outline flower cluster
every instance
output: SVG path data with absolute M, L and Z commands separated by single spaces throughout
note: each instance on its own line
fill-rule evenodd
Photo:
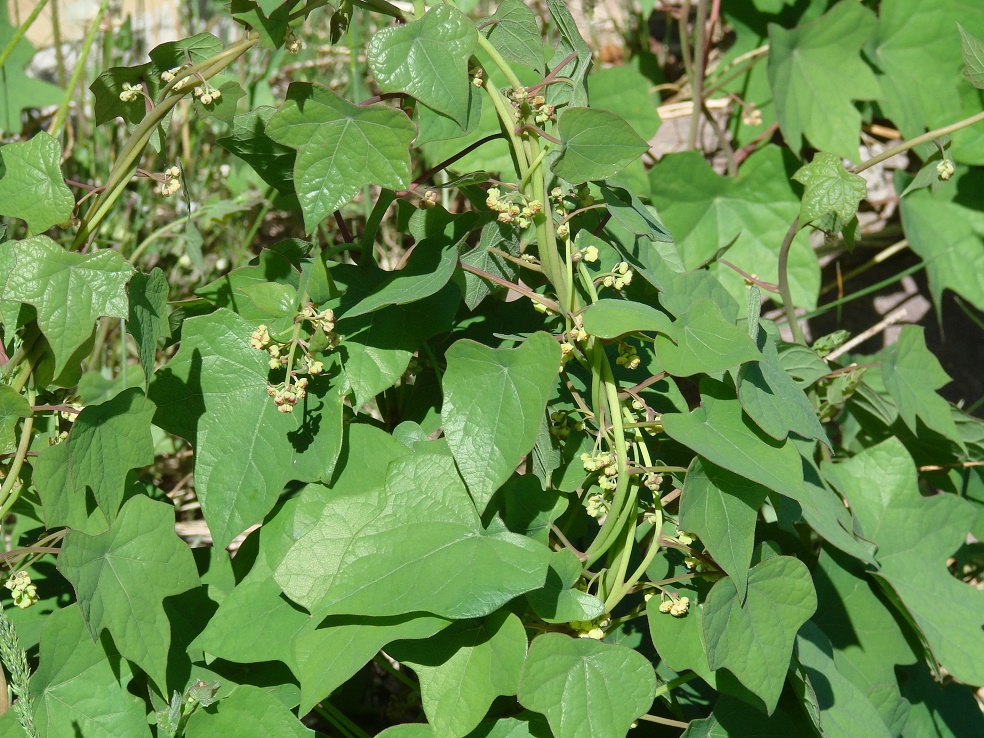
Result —
M 420 201 L 419 206 L 422 209 L 426 209 L 434 207 L 438 201 L 438 192 L 430 189 Z
M 634 370 L 640 366 L 641 360 L 635 347 L 621 341 L 618 346 L 618 356 L 616 360 L 616 364 L 630 370 Z
M 19 571 L 12 575 L 5 584 L 5 587 L 12 592 L 14 604 L 21 609 L 26 609 L 40 600 L 37 594 L 36 586 L 32 583 L 30 575 L 25 571 Z
M 552 423 L 550 430 L 551 435 L 558 438 L 563 439 L 567 438 L 572 430 L 581 431 L 585 428 L 582 421 L 573 421 L 568 412 L 564 411 L 554 411 L 550 416 Z
M 542 211 L 544 205 L 538 200 L 531 200 L 525 203 L 523 195 L 517 195 L 521 199 L 517 203 L 514 197 L 503 197 L 499 189 L 493 187 L 488 190 L 486 204 L 489 208 L 499 213 L 498 220 L 503 223 L 516 225 L 523 229 L 529 228 L 532 224 L 534 216 Z
M 544 96 L 537 94 L 530 96 L 528 88 L 514 88 L 506 91 L 506 97 L 512 102 L 515 109 L 514 117 L 518 121 L 527 115 L 532 116 L 535 124 L 542 125 L 553 120 L 556 112 L 555 106 L 547 103 Z
M 170 83 L 181 70 L 184 67 L 179 66 L 167 70 L 161 73 L 160 78 L 162 82 L 166 83 Z
M 672 598 L 661 602 L 658 610 L 662 613 L 668 613 L 675 617 L 682 617 L 686 615 L 689 610 L 690 601 L 688 597 L 685 596 L 677 598 Z
M 590 621 L 572 621 L 567 624 L 577 632 L 579 638 L 590 638 L 596 640 L 602 640 L 605 635 L 604 628 L 611 624 L 610 616 L 607 614 L 596 620 Z
M 218 100 L 221 96 L 221 92 L 218 88 L 214 88 L 206 82 L 204 85 L 195 87 L 193 94 L 197 97 L 202 104 L 207 106 Z
M 690 533 L 688 533 L 678 528 L 675 532 L 676 537 L 679 542 L 685 546 L 689 546 L 693 544 L 696 539 L 696 536 Z
M 938 176 L 941 181 L 947 181 L 951 178 L 955 171 L 955 169 L 953 161 L 949 159 L 943 159 L 937 164 L 936 169 Z
M 122 82 L 122 90 L 119 95 L 119 99 L 123 102 L 130 102 L 135 100 L 144 94 L 141 85 L 134 85 L 127 82 Z
M 181 189 L 180 177 L 181 172 L 178 166 L 173 166 L 164 171 L 164 178 L 161 183 L 160 190 L 161 194 L 165 197 L 169 197 Z
M 590 472 L 600 472 L 598 480 L 598 484 L 601 489 L 608 491 L 614 490 L 617 485 L 617 480 L 618 468 L 617 461 L 614 455 L 608 452 L 601 452 L 592 454 L 586 453 L 582 453 L 580 457 L 585 471 Z
M 586 500 L 586 511 L 589 516 L 598 519 L 605 517 L 609 513 L 610 507 L 609 502 L 602 493 L 591 493 Z
M 572 192 L 570 191 L 566 192 L 559 187 L 554 187 L 551 191 L 550 196 L 554 203 L 554 210 L 557 215 L 563 217 L 570 212 L 580 208 L 584 208 L 594 204 L 594 197 L 590 194 L 590 190 L 586 184 L 581 184 Z
M 577 252 L 574 256 L 576 260 L 581 260 L 588 263 L 598 262 L 599 254 L 597 247 L 590 245 L 585 248 Z
M 290 413 L 300 400 L 303 400 L 306 396 L 306 388 L 308 385 L 308 378 L 300 378 L 292 385 L 287 384 L 277 385 L 268 385 L 267 390 L 267 394 L 272 397 L 275 405 L 280 413 Z
M 292 28 L 288 27 L 285 36 L 285 48 L 289 54 L 298 54 L 302 45 L 299 37 L 297 37 Z
M 612 272 L 604 277 L 603 284 L 606 287 L 613 287 L 619 291 L 631 283 L 633 274 L 627 262 L 622 261 L 615 266 Z

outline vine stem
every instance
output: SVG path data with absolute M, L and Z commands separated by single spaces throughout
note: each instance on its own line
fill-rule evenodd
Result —
M 72 74 L 66 87 L 65 94 L 63 99 L 52 122 L 47 131 L 50 136 L 57 137 L 65 123 L 71 103 L 74 97 L 74 93 L 84 72 L 87 58 L 102 23 L 103 18 L 108 10 L 111 0 L 102 0 L 98 10 L 84 39 Z
M 971 125 L 984 121 L 984 111 L 952 124 L 939 128 L 916 137 L 886 150 L 880 154 L 865 161 L 849 170 L 856 174 L 892 157 L 898 154 L 903 153 L 921 144 L 930 142 L 936 138 L 953 133 Z
M 699 123 L 704 108 L 703 97 L 703 87 L 706 57 L 704 51 L 706 24 L 707 0 L 698 0 L 697 18 L 695 28 L 695 42 L 693 58 L 693 74 L 692 78 L 693 106 L 690 117 L 688 132 L 687 150 L 696 149 Z
M 48 0 L 39 0 L 31 12 L 22 24 L 17 29 L 6 46 L 0 54 L 0 70 L 4 66 L 15 48 L 26 33 L 37 19 L 47 4 Z
M 657 688 L 654 694 L 654 699 L 658 698 L 663 695 L 668 693 L 674 689 L 696 679 L 699 675 L 693 671 L 679 676 L 657 687 Z
M 190 76 L 207 80 L 223 70 L 260 41 L 258 34 L 253 33 L 246 39 L 230 46 L 209 59 L 183 70 L 162 91 L 162 100 L 145 116 L 124 145 L 102 192 L 81 224 L 73 244 L 73 250 L 80 250 L 94 233 L 128 183 L 156 127 L 165 117 L 194 86 L 182 87 L 179 94 L 170 95 L 177 85 Z
M 799 229 L 799 217 L 797 216 L 791 224 L 785 236 L 780 249 L 778 261 L 778 288 L 793 338 L 795 343 L 805 343 L 803 333 L 796 316 L 791 294 L 788 275 L 788 262 L 789 252 L 793 241 Z

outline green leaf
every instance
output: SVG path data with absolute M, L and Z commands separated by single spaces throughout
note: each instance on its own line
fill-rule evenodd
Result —
M 527 649 L 527 637 L 522 623 L 515 614 L 499 611 L 482 620 L 456 624 L 427 639 L 392 645 L 387 650 L 395 659 L 410 666 L 419 677 L 421 702 L 429 723 L 437 735 L 465 735 L 479 724 L 496 697 L 514 695 L 518 689 Z
M 25 220 L 31 233 L 40 233 L 55 225 L 69 222 L 75 206 L 74 196 L 65 183 L 61 169 L 62 148 L 59 141 L 42 131 L 26 141 L 10 143 L 0 148 L 0 214 Z
M 22 110 L 57 105 L 61 102 L 64 92 L 56 86 L 34 76 L 28 76 L 24 71 L 35 55 L 35 49 L 27 39 L 22 37 L 16 43 L 0 70 L 0 130 L 15 137 L 22 132 Z M 17 29 L 9 24 L 8 5 L 0 5 L 0 50 L 5 50 L 12 41 Z
M 519 270 L 516 264 L 488 250 L 493 248 L 518 257 L 520 253 L 520 240 L 514 227 L 496 221 L 486 225 L 482 230 L 479 243 L 474 249 L 461 255 L 460 262 L 509 281 L 514 280 Z M 462 270 L 465 286 L 463 300 L 470 310 L 474 310 L 489 294 L 500 294 L 506 292 L 506 288 L 490 283 L 485 279 L 474 274 Z
M 96 319 L 105 316 L 125 319 L 129 314 L 125 286 L 134 273 L 133 267 L 116 251 L 108 249 L 92 253 L 82 254 L 67 251 L 46 236 L 36 236 L 25 240 L 0 244 L 0 275 L 6 275 L 4 282 L 0 283 L 0 301 L 26 303 L 36 307 L 38 324 L 55 355 L 54 375 L 58 375 L 66 368 L 72 356 L 92 334 Z
M 557 176 L 574 184 L 613 177 L 648 150 L 648 144 L 620 117 L 604 110 L 581 107 L 568 107 L 559 114 L 558 131 L 562 142 L 559 155 L 550 168 Z
M 665 432 L 673 439 L 687 446 L 711 462 L 780 493 L 796 498 L 803 479 L 802 464 L 799 453 L 790 441 L 779 442 L 762 434 L 742 413 L 740 405 L 728 386 L 708 379 L 700 383 L 702 405 L 689 414 L 664 413 L 662 419 Z
M 959 445 L 964 446 L 951 413 L 950 404 L 934 391 L 951 381 L 939 362 L 926 346 L 924 328 L 910 325 L 902 328 L 896 343 L 889 346 L 882 352 L 881 373 L 886 388 L 894 401 L 903 420 L 914 433 L 918 433 L 917 419 L 927 427 L 940 433 Z
M 643 140 L 650 140 L 660 127 L 661 120 L 657 111 L 658 101 L 650 91 L 653 83 L 629 65 L 602 68 L 587 78 L 588 91 L 592 107 L 608 110 L 624 119 Z
M 953 290 L 980 310 L 984 309 L 984 213 L 972 199 L 958 197 L 959 192 L 971 191 L 984 185 L 984 175 L 977 169 L 967 170 L 961 167 L 951 181 L 953 185 L 933 193 L 923 190 L 911 194 L 900 201 L 903 230 L 912 250 L 925 261 L 930 290 L 937 313 L 941 311 L 943 291 L 947 289 Z
M 868 50 L 872 61 L 880 72 L 879 79 L 882 90 L 878 104 L 887 119 L 891 119 L 907 139 L 964 117 L 960 90 L 967 88 L 966 79 L 960 72 L 966 66 L 961 53 L 961 35 L 957 24 L 977 35 L 984 34 L 984 8 L 978 4 L 951 0 L 895 0 L 880 7 L 877 30 Z M 959 151 L 959 140 L 954 144 Z
M 495 492 L 511 475 L 523 456 L 534 447 L 541 418 L 555 382 L 561 357 L 559 344 L 545 333 L 535 333 L 515 349 L 493 349 L 469 340 L 459 340 L 446 352 L 447 366 L 442 383 L 445 395 L 441 411 L 446 438 L 463 477 L 479 511 L 483 511 Z
M 717 680 L 708 665 L 703 629 L 703 607 L 697 604 L 698 595 L 696 590 L 683 583 L 672 586 L 676 595 L 689 597 L 690 603 L 689 611 L 681 618 L 658 610 L 662 598 L 652 596 L 646 606 L 648 623 L 653 644 L 663 663 L 671 669 L 679 673 L 692 670 L 713 687 Z
M 536 637 L 530 646 L 518 694 L 519 701 L 525 707 L 545 715 L 555 738 L 621 738 L 627 734 L 633 721 L 649 709 L 653 701 L 656 683 L 652 666 L 644 656 L 626 647 L 597 642 L 590 639 L 575 639 L 563 634 L 549 633 Z
M 747 414 L 758 427 L 777 440 L 783 440 L 791 433 L 830 445 L 825 430 L 818 420 L 815 409 L 809 399 L 782 366 L 774 337 L 768 336 L 762 331 L 759 335 L 759 346 L 765 358 L 758 362 L 749 362 L 741 366 L 735 376 L 739 402 Z
M 248 685 L 241 685 L 226 697 L 219 700 L 211 707 L 196 710 L 188 721 L 186 731 L 187 738 L 212 738 L 216 736 L 235 736 L 242 738 L 312 738 L 316 735 L 314 731 L 304 726 L 288 707 L 264 689 Z
M 432 616 L 413 614 L 373 618 L 362 616 L 330 616 L 320 623 L 317 618 L 311 620 L 294 636 L 291 657 L 294 663 L 294 672 L 301 686 L 300 713 L 306 713 L 352 677 L 376 655 L 380 649 L 397 640 L 427 639 L 447 626 L 450 621 Z
M 388 306 L 410 303 L 432 296 L 442 289 L 451 279 L 457 264 L 457 249 L 446 238 L 439 236 L 423 240 L 415 246 L 403 268 L 386 274 L 377 288 L 357 303 L 344 311 L 344 318 L 354 318 Z
M 783 150 L 770 144 L 752 155 L 742 164 L 737 179 L 720 176 L 697 151 L 665 155 L 649 174 L 653 202 L 667 228 L 672 232 L 688 269 L 694 269 L 712 260 L 723 249 L 727 249 L 724 259 L 746 272 L 773 283 L 778 281 L 778 252 L 790 224 L 799 212 L 800 200 L 786 173 Z M 802 230 L 794 239 L 789 256 L 788 275 L 794 303 L 811 308 L 815 307 L 820 283 L 820 270 L 807 233 Z M 744 303 L 747 287 L 742 276 L 724 264 L 710 263 L 710 270 L 739 302 Z
M 804 726 L 802 720 L 798 722 L 781 710 L 777 710 L 767 718 L 758 709 L 724 693 L 715 703 L 713 713 L 709 718 L 691 721 L 689 727 L 680 738 L 786 738 L 809 735 L 812 728 Z
M 533 609 L 540 618 L 549 623 L 568 623 L 576 621 L 590 621 L 601 617 L 604 613 L 604 605 L 601 600 L 574 587 L 580 579 L 582 571 L 582 563 L 572 551 L 565 549 L 554 552 L 544 587 L 527 593 L 526 597 Z
M 725 319 L 716 303 L 709 299 L 701 299 L 693 303 L 688 311 L 676 319 L 667 335 L 657 335 L 654 344 L 657 357 L 664 370 L 674 376 L 690 376 L 701 373 L 712 373 L 731 368 L 748 361 L 756 361 L 763 358 L 747 334 Z
M 546 95 L 548 104 L 578 107 L 586 107 L 588 103 L 588 94 L 586 84 L 587 75 L 592 65 L 592 51 L 580 34 L 577 24 L 564 0 L 547 0 L 547 7 L 554 24 L 560 36 L 550 62 L 555 67 L 551 70 L 559 78 L 565 78 L 571 81 L 548 86 Z M 572 54 L 576 54 L 575 58 L 560 68 L 560 62 Z
M 133 337 L 137 345 L 140 363 L 148 382 L 153 373 L 156 354 L 160 339 L 171 336 L 168 318 L 167 303 L 169 288 L 163 272 L 160 268 L 154 268 L 149 275 L 138 272 L 133 275 L 128 286 L 129 308 L 129 316 L 126 326 L 128 331 Z
M 294 545 L 274 575 L 287 596 L 313 613 L 387 616 L 423 611 L 454 619 L 484 616 L 519 595 L 543 585 L 549 561 L 549 549 L 527 538 L 506 532 L 487 533 L 482 529 L 478 514 L 449 455 L 422 452 L 390 463 L 384 489 L 355 485 L 332 494 L 319 521 Z
M 984 42 L 979 38 L 966 32 L 958 22 L 958 27 L 962 40 L 962 51 L 965 67 L 962 73 L 966 79 L 979 89 L 984 89 Z
M 842 555 L 824 550 L 820 555 L 814 579 L 818 598 L 818 611 L 812 620 L 835 645 L 833 658 L 838 671 L 855 685 L 875 706 L 887 726 L 892 727 L 901 711 L 903 723 L 908 706 L 900 694 L 896 666 L 914 663 L 918 660 L 901 629 L 896 617 L 872 589 L 870 581 L 862 568 Z
M 112 527 L 104 533 L 94 536 L 71 530 L 67 531 L 58 556 L 58 570 L 73 584 L 88 630 L 95 640 L 104 628 L 109 631 L 117 648 L 124 657 L 138 664 L 165 693 L 167 656 L 171 638 L 170 626 L 163 605 L 164 598 L 184 592 L 200 584 L 191 550 L 174 532 L 174 511 L 172 506 L 138 495 L 125 504 Z
M 221 603 L 193 644 L 212 656 L 242 663 L 254 663 L 268 661 L 285 661 L 292 669 L 291 646 L 294 638 L 311 620 L 309 615 L 285 598 L 267 570 L 265 577 L 250 577 L 239 583 Z
M 827 153 L 817 153 L 809 164 L 802 167 L 793 175 L 793 179 L 803 184 L 805 188 L 800 214 L 800 223 L 804 225 L 830 213 L 835 213 L 844 223 L 854 217 L 860 203 L 867 195 L 866 181 L 859 175 L 851 173 L 846 170 L 837 156 Z
M 46 523 L 51 527 L 70 524 L 76 520 L 71 512 L 80 506 L 84 509 L 88 489 L 108 522 L 114 520 L 124 496 L 124 487 L 129 470 L 151 465 L 155 458 L 150 424 L 156 408 L 137 387 L 125 391 L 104 404 L 88 406 L 80 412 L 68 438 L 63 444 L 46 449 L 38 460 L 35 471 L 35 482 L 44 505 Z
M 881 92 L 874 74 L 860 57 L 860 50 L 877 26 L 875 14 L 857 2 L 838 3 L 820 18 L 788 31 L 774 24 L 769 24 L 768 76 L 782 133 L 795 152 L 801 151 L 804 136 L 814 148 L 859 162 L 858 138 L 860 134 L 861 116 L 852 101 L 878 99 Z
M 287 481 L 313 481 L 329 478 L 341 447 L 341 403 L 322 378 L 312 378 L 307 399 L 288 414 L 279 412 L 266 392 L 269 374 L 267 353 L 250 348 L 248 340 L 255 326 L 230 311 L 220 309 L 212 314 L 188 319 L 183 323 L 181 348 L 168 364 L 157 372 L 148 395 L 159 407 L 153 423 L 191 442 L 195 446 L 195 489 L 216 546 L 224 547 L 248 526 L 260 522 L 272 508 Z
M 18 420 L 32 416 L 32 408 L 27 399 L 7 385 L 0 385 L 0 454 L 6 454 L 13 453 L 17 446 L 17 440 L 14 433 Z
M 230 7 L 231 14 L 235 20 L 258 33 L 263 47 L 279 49 L 285 44 L 287 32 L 290 26 L 290 15 L 296 4 L 291 2 L 280 3 L 277 7 L 273 7 L 271 3 L 264 0 L 232 0 Z
M 604 183 L 599 183 L 602 196 L 614 221 L 631 233 L 659 242 L 668 243 L 673 243 L 673 237 L 659 219 L 654 208 L 645 204 L 634 193 L 619 187 L 612 187 Z
M 662 333 L 666 335 L 675 335 L 675 330 L 671 320 L 666 314 L 646 304 L 627 300 L 601 299 L 589 306 L 582 315 L 584 328 L 589 334 L 607 339 L 612 339 L 626 334 L 644 331 Z
M 292 148 L 279 144 L 267 135 L 266 126 L 276 110 L 269 106 L 260 106 L 246 113 L 235 116 L 230 135 L 217 139 L 216 143 L 251 166 L 266 183 L 275 188 L 282 194 L 290 194 L 294 192 L 293 175 L 297 152 Z
M 687 473 L 680 502 L 680 524 L 683 529 L 696 535 L 714 559 L 734 581 L 739 600 L 743 602 L 746 594 L 748 574 L 755 542 L 755 531 L 758 511 L 769 491 L 764 487 L 697 457 L 692 463 Z
M 803 467 L 803 482 L 801 486 L 791 488 L 784 493 L 790 500 L 795 500 L 795 507 L 786 500 L 778 500 L 779 512 L 786 518 L 785 511 L 791 507 L 789 519 L 796 520 L 801 516 L 814 530 L 829 543 L 858 559 L 871 564 L 875 564 L 873 544 L 859 537 L 853 517 L 843 500 L 823 478 L 813 460 L 817 455 L 816 443 L 792 439 L 800 451 Z
M 473 23 L 457 9 L 447 5 L 433 6 L 421 19 L 406 24 L 382 29 L 373 36 L 368 46 L 368 62 L 379 88 L 384 92 L 405 92 L 431 108 L 452 118 L 463 128 L 468 114 L 468 61 L 477 44 L 476 33 Z
M 129 669 L 121 671 L 118 655 L 105 649 L 109 645 L 103 640 L 93 641 L 86 629 L 78 606 L 73 604 L 48 616 L 42 629 L 39 664 L 30 682 L 31 692 L 36 702 L 34 720 L 43 737 L 83 735 L 87 738 L 118 738 L 123 735 L 139 738 L 150 737 L 143 700 L 129 693 L 126 687 Z
M 937 661 L 955 678 L 970 684 L 984 683 L 984 593 L 952 576 L 946 569 L 947 559 L 963 544 L 974 516 L 969 502 L 948 493 L 925 498 L 920 494 L 916 469 L 902 443 L 893 437 L 841 463 L 823 465 L 823 474 L 846 496 L 866 538 L 878 544 L 877 559 L 882 567 L 874 574 L 895 591 L 924 637 Z
M 859 735 L 874 738 L 892 738 L 893 734 L 889 731 L 875 707 L 865 694 L 838 670 L 830 640 L 812 623 L 806 623 L 797 637 L 797 657 L 810 681 L 816 688 L 820 711 L 820 722 L 825 738 L 854 738 Z
M 532 10 L 521 0 L 503 0 L 498 6 L 494 14 L 483 20 L 483 23 L 491 23 L 481 31 L 507 62 L 525 65 L 545 75 L 546 69 L 542 39 Z
M 276 142 L 297 150 L 294 172 L 294 184 L 304 215 L 305 228 L 310 234 L 322 220 L 351 199 L 368 183 L 389 189 L 400 190 L 409 186 L 410 174 L 409 147 L 415 135 L 414 126 L 402 111 L 379 105 L 361 107 L 348 102 L 329 89 L 306 83 L 291 83 L 284 103 L 268 122 L 265 134 Z
M 817 600 L 810 573 L 803 563 L 791 557 L 781 556 L 764 560 L 749 571 L 747 597 L 742 605 L 734 581 L 729 578 L 719 580 L 710 591 L 704 604 L 704 629 L 709 664 L 712 669 L 726 668 L 748 688 L 765 702 L 769 715 L 775 710 L 789 668 L 794 639 L 800 628 L 816 610 Z
M 414 353 L 427 338 L 449 329 L 459 302 L 457 286 L 446 286 L 433 296 L 404 305 L 395 305 L 351 319 L 347 313 L 338 323 L 338 330 L 343 337 L 341 348 L 346 379 L 355 396 L 354 405 L 361 406 L 382 391 L 392 386 L 405 372 Z

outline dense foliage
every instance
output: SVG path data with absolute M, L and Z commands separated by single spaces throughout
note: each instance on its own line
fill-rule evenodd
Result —
M 478 2 L 391 4 L 385 0 L 234 0 L 205 32 L 140 53 L 128 25 L 102 36 L 95 21 L 63 89 L 24 74 L 33 50 L 0 11 L 0 211 L 7 225 L 0 249 L 0 493 L 6 589 L 0 614 L 0 731 L 5 736 L 305 736 L 619 738 L 623 735 L 897 737 L 984 735 L 975 689 L 984 684 L 984 476 L 984 423 L 936 394 L 950 380 L 918 326 L 906 325 L 885 349 L 862 357 L 844 332 L 807 340 L 798 316 L 849 303 L 850 295 L 822 305 L 818 252 L 845 253 L 867 242 L 917 253 L 938 309 L 946 290 L 984 311 L 984 126 L 984 7 L 958 0 L 846 0 L 644 3 L 621 65 L 599 64 L 566 2 L 503 0 L 485 16 Z M 661 124 L 654 86 L 685 111 L 686 151 L 656 156 L 649 145 Z M 869 191 L 901 155 L 889 196 Z M 71 103 L 79 80 L 91 82 L 85 105 Z

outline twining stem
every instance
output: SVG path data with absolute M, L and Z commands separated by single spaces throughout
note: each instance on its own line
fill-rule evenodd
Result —
M 850 169 L 851 173 L 858 173 L 867 169 L 898 154 L 909 150 L 924 143 L 930 142 L 934 139 L 953 133 L 971 125 L 984 121 L 984 111 L 952 124 L 939 128 L 916 137 L 886 150 L 877 156 L 873 157 Z
M 695 41 L 693 59 L 693 76 L 691 82 L 693 94 L 693 106 L 690 117 L 688 132 L 687 149 L 691 150 L 696 148 L 700 118 L 703 112 L 703 87 L 705 68 L 705 58 L 704 49 L 706 25 L 707 0 L 698 0 L 697 20 L 695 27 Z
M 516 90 L 523 90 L 524 86 L 510 66 L 496 49 L 483 34 L 478 33 L 477 36 L 478 45 L 490 58 L 497 67 L 502 71 L 510 85 Z
M 157 126 L 178 103 L 196 85 L 182 86 L 180 92 L 173 95 L 169 94 L 185 79 L 193 75 L 198 80 L 207 80 L 219 73 L 259 42 L 259 36 L 253 32 L 250 37 L 228 47 L 209 59 L 182 70 L 161 92 L 162 100 L 143 118 L 122 148 L 105 185 L 105 189 L 96 200 L 80 226 L 72 248 L 80 249 L 94 233 L 126 187 Z
M 694 672 L 688 672 L 673 679 L 657 687 L 653 698 L 658 698 L 663 695 L 668 693 L 674 689 L 687 683 L 697 678 L 699 676 Z
M 0 70 L 4 66 L 15 48 L 39 16 L 47 4 L 48 0 L 39 0 L 31 12 L 25 20 L 17 29 L 12 36 L 6 46 L 0 54 Z
M 65 94 L 54 118 L 48 129 L 48 134 L 57 137 L 67 118 L 68 112 L 75 95 L 75 91 L 83 74 L 84 74 L 87 57 L 102 24 L 102 20 L 107 11 L 112 0 L 103 0 L 99 8 L 84 39 L 70 79 L 65 89 Z
M 31 437 L 33 429 L 33 415 L 25 418 L 22 426 L 20 439 L 15 455 L 7 472 L 7 476 L 0 488 L 0 520 L 19 495 L 19 475 L 28 451 L 30 447 Z M 33 391 L 29 391 L 28 396 L 29 402 L 34 403 L 35 396 Z
M 793 338 L 795 343 L 805 343 L 804 337 L 795 312 L 795 307 L 792 300 L 788 272 L 788 262 L 789 252 L 793 241 L 799 229 L 799 217 L 797 216 L 791 224 L 784 238 L 779 252 L 778 265 L 778 288 L 783 303 L 783 307 L 789 323 Z

